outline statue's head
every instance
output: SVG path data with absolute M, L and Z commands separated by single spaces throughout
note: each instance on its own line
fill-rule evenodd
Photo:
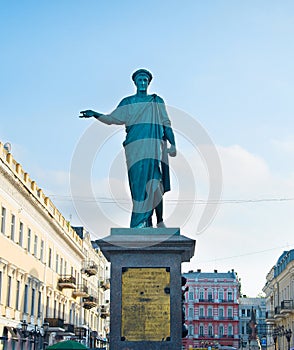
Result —
M 151 72 L 147 71 L 149 70 L 143 69 L 139 69 L 132 74 L 132 79 L 137 86 L 136 81 L 139 76 L 146 76 L 148 79 L 148 85 L 149 85 L 153 77 L 151 73 Z

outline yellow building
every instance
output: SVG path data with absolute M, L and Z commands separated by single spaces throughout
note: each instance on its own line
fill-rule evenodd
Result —
M 51 201 L 16 161 L 8 150 L 0 142 L 0 209 L 1 213 L 0 230 L 0 349 L 38 349 L 62 339 L 74 338 L 90 346 L 100 346 L 105 340 L 108 329 L 108 299 L 106 291 L 109 287 L 108 279 L 108 264 L 98 247 L 91 241 L 90 236 L 82 227 L 72 228 L 70 224 L 61 214 Z
M 294 331 L 294 254 L 294 250 L 289 250 L 282 253 L 277 262 L 271 269 L 267 275 L 266 279 L 266 283 L 263 290 L 266 295 L 266 322 L 268 326 L 267 348 L 271 350 L 285 350 L 293 348 L 294 344 L 292 331 Z

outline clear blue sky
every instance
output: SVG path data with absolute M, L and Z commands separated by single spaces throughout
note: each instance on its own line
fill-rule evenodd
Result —
M 294 93 L 294 1 L 229 1 L 188 1 L 88 1 L 70 0 L 56 1 L 1 1 L 0 3 L 0 98 L 1 108 L 0 141 L 11 142 L 13 155 L 47 193 L 53 195 L 56 204 L 66 217 L 74 216 L 69 199 L 61 201 L 61 196 L 69 194 L 68 178 L 72 156 L 79 139 L 92 121 L 78 119 L 79 110 L 90 108 L 103 112 L 110 112 L 123 97 L 133 93 L 134 88 L 129 75 L 137 68 L 146 67 L 152 71 L 154 78 L 150 90 L 162 96 L 167 104 L 179 108 L 194 117 L 210 135 L 219 152 L 224 176 L 223 199 L 294 199 L 294 173 L 293 169 L 294 139 L 293 97 Z M 293 200 L 221 204 L 218 215 L 204 234 L 194 238 L 192 225 L 183 227 L 181 232 L 198 240 L 195 257 L 185 269 L 201 268 L 205 271 L 235 269 L 242 279 L 243 293 L 255 296 L 264 284 L 266 274 L 284 249 L 294 248 L 293 231 Z M 112 146 L 119 152 L 120 141 Z M 201 180 L 199 194 L 204 193 Z M 99 181 L 99 165 L 95 171 Z

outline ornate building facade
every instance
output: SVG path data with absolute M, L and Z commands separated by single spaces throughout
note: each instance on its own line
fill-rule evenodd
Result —
M 284 251 L 279 258 L 277 262 L 271 269 L 267 275 L 266 279 L 266 283 L 263 289 L 266 296 L 266 322 L 268 327 L 267 338 L 268 349 L 273 350 L 286 350 L 294 347 L 294 343 L 292 334 L 294 330 L 294 249 L 288 251 Z
M 220 273 L 216 270 L 211 273 L 207 273 L 197 270 L 196 272 L 192 271 L 183 275 L 186 279 L 185 308 L 185 314 L 186 324 L 188 328 L 188 336 L 183 341 L 183 345 L 185 349 L 198 348 L 203 348 L 227 346 L 239 347 L 239 331 L 238 302 L 240 290 L 240 282 L 234 270 L 224 273 Z
M 91 241 L 89 233 L 82 228 L 73 228 L 70 224 L 61 214 L 51 201 L 23 169 L 8 150 L 0 142 L 0 209 L 1 213 L 0 228 L 0 348 L 9 349 L 40 349 L 61 339 L 75 338 L 89 346 L 99 346 L 106 342 L 109 302 L 106 291 L 109 287 L 108 274 L 108 263 L 97 246 Z

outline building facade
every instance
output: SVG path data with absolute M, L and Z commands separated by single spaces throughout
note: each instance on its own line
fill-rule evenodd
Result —
M 21 164 L 17 163 L 10 152 L 0 142 L 0 209 L 1 213 L 0 230 L 0 348 L 9 349 L 36 349 L 43 348 L 46 344 L 52 344 L 61 339 L 75 338 L 89 346 L 99 345 L 106 341 L 106 335 L 108 331 L 108 307 L 109 298 L 106 291 L 109 287 L 108 274 L 108 263 L 95 243 L 91 242 L 90 235 L 82 228 L 72 228 L 70 224 L 61 214 L 51 201 L 23 169 Z
M 239 347 L 239 329 L 238 302 L 240 290 L 240 282 L 234 270 L 224 273 L 220 273 L 216 270 L 212 273 L 206 273 L 198 270 L 195 272 L 191 271 L 182 275 L 186 278 L 185 309 L 185 314 L 186 324 L 188 328 L 188 336 L 183 341 L 183 345 L 184 349 L 201 348 L 228 346 Z
M 239 297 L 239 322 L 240 344 L 241 348 L 249 347 L 250 334 L 250 330 L 249 323 L 252 317 L 252 312 L 255 312 L 257 327 L 257 334 L 260 341 L 261 348 L 267 348 L 267 329 L 265 320 L 266 314 L 266 298 L 255 298 Z
M 292 332 L 294 332 L 294 306 L 293 302 L 294 296 L 294 250 L 289 250 L 282 253 L 277 262 L 271 269 L 267 275 L 266 279 L 266 283 L 263 289 L 266 296 L 266 321 L 268 329 L 267 340 L 269 349 L 274 350 L 278 349 L 283 350 L 289 349 L 294 347 Z

